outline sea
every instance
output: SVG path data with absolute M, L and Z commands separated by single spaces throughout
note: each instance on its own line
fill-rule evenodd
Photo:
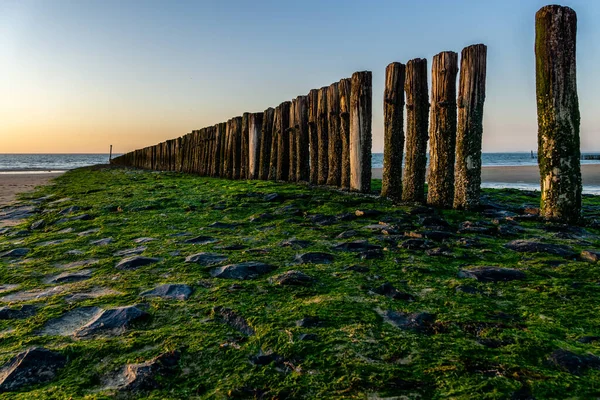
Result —
M 81 167 L 99 164 L 107 164 L 109 160 L 109 154 L 0 154 L 0 174 L 13 173 L 33 173 L 56 172 L 64 171 Z M 513 152 L 509 153 L 482 153 L 482 166 L 533 166 L 537 165 L 536 155 L 529 152 Z M 527 190 L 539 190 L 539 185 L 511 182 L 513 183 L 483 183 L 482 187 L 499 188 L 513 188 Z M 383 153 L 372 153 L 372 168 L 383 168 Z M 584 186 L 584 193 L 600 195 L 600 187 Z M 600 164 L 600 160 L 582 160 L 581 164 Z M 120 154 L 113 154 L 114 158 Z

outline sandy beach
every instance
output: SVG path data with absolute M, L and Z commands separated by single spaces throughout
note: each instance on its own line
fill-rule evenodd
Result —
M 538 185 L 540 180 L 539 171 L 538 166 L 488 166 L 482 168 L 482 183 L 505 183 L 514 184 L 518 183 Z M 596 186 L 600 186 L 600 164 L 588 164 L 581 166 L 582 170 L 582 179 L 584 185 Z M 373 168 L 373 179 L 382 179 L 382 168 Z
M 62 174 L 62 172 L 40 173 L 16 173 L 0 173 L 0 207 L 3 207 L 15 201 L 18 193 L 30 191 L 34 189 L 35 187 L 48 184 L 52 179 Z

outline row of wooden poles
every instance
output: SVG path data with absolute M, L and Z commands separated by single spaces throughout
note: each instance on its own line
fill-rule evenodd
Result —
M 112 160 L 114 164 L 157 170 L 177 171 L 231 179 L 255 179 L 314 183 L 362 192 L 371 192 L 371 165 L 372 77 L 369 71 L 353 73 L 352 78 L 346 78 L 327 86 L 258 113 L 245 113 L 224 123 L 194 131 L 182 137 L 128 153 Z M 382 196 L 398 201 L 426 203 L 439 207 L 473 208 L 479 203 L 483 106 L 485 96 L 486 46 L 480 44 L 467 47 L 462 52 L 460 82 L 457 102 L 456 78 L 458 71 L 458 53 L 444 51 L 433 57 L 431 103 L 428 96 L 427 59 L 413 59 L 405 65 L 395 61 L 387 67 L 384 98 L 385 136 Z M 430 140 L 430 166 L 427 178 L 428 194 L 425 200 L 425 187 L 428 137 Z M 406 158 L 403 165 L 405 139 L 404 128 L 404 108 L 406 104 Z
M 259 113 L 247 113 L 216 125 L 193 131 L 181 137 L 125 154 L 112 160 L 113 164 L 156 170 L 177 171 L 230 179 L 256 179 L 292 182 L 308 182 L 320 185 L 328 185 L 361 192 L 369 192 L 371 188 L 371 132 L 372 110 L 372 74 L 368 71 L 354 73 L 351 78 L 346 78 L 321 89 L 313 89 L 309 93 Z

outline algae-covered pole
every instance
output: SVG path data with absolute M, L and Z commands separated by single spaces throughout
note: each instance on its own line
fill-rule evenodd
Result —
M 451 208 L 454 200 L 454 172 L 456 137 L 457 111 L 456 102 L 456 78 L 458 70 L 458 53 L 448 51 L 437 54 L 433 59 L 432 66 L 431 122 L 430 129 L 430 162 L 428 180 L 428 203 L 436 207 Z
M 372 73 L 369 71 L 356 72 L 352 75 L 351 86 L 350 123 L 350 142 L 349 146 L 350 154 L 350 186 L 351 190 L 365 193 L 371 191 L 371 157 L 372 135 L 371 129 L 372 123 Z
M 258 179 L 265 180 L 269 179 L 269 170 L 271 158 L 271 151 L 273 132 L 273 123 L 275 110 L 273 108 L 269 108 L 264 111 L 263 115 L 260 148 L 259 174 Z
M 349 189 L 350 185 L 350 162 L 349 147 L 350 115 L 349 111 L 350 107 L 351 79 L 345 78 L 340 80 L 339 84 L 340 108 L 340 136 L 342 148 L 341 163 L 341 180 L 340 185 L 342 189 Z
M 327 183 L 329 162 L 328 157 L 328 133 L 327 98 L 328 87 L 324 87 L 318 90 L 317 118 L 318 140 L 318 171 L 317 182 L 319 185 L 323 185 Z
M 329 86 L 327 93 L 328 125 L 328 172 L 327 185 L 336 186 L 340 186 L 341 182 L 341 166 L 342 146 L 340 132 L 339 82 L 335 82 Z
M 295 118 L 296 124 L 296 159 L 297 163 L 296 168 L 296 181 L 308 182 L 310 171 L 309 152 L 309 137 L 308 114 L 308 100 L 307 96 L 298 96 L 296 100 Z
M 319 139 L 318 130 L 318 89 L 312 89 L 308 95 L 308 104 L 309 142 L 310 165 L 309 180 L 311 184 L 317 184 L 318 180 L 318 166 L 319 152 L 318 137 Z
M 396 201 L 400 201 L 402 197 L 402 165 L 404 146 L 403 113 L 404 111 L 404 95 L 405 65 L 397 62 L 387 65 L 385 79 L 384 102 L 384 152 L 383 175 L 381 196 L 389 198 Z
M 482 44 L 476 44 L 463 49 L 461 55 L 461 63 L 457 104 L 458 108 L 458 117 L 456 151 L 454 209 L 476 209 L 479 204 L 481 180 L 481 161 L 483 126 L 483 113 L 485 97 L 487 47 Z
M 248 179 L 258 179 L 259 173 L 259 164 L 261 145 L 261 137 L 263 118 L 263 112 L 249 114 L 249 137 L 248 144 L 249 148 L 248 159 Z
M 535 41 L 538 130 L 538 160 L 541 182 L 541 200 L 540 213 L 543 217 L 572 223 L 580 221 L 582 186 L 580 160 L 580 139 L 579 135 L 580 119 L 576 80 L 576 45 L 577 15 L 571 8 L 552 5 L 541 8 L 536 14 L 536 36 Z
M 278 107 L 280 110 L 276 128 L 278 133 L 277 139 L 278 139 L 277 145 L 278 151 L 277 159 L 276 180 L 281 181 L 287 181 L 289 178 L 289 164 L 290 166 L 289 157 L 289 125 L 290 101 L 282 102 Z

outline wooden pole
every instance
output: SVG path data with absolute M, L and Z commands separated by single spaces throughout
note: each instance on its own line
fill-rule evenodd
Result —
M 308 182 L 310 173 L 309 148 L 308 101 L 308 96 L 298 96 L 296 99 L 295 117 L 296 129 L 296 181 Z
M 109 163 L 111 163 L 112 159 L 112 149 L 113 147 L 111 143 L 109 153 Z
M 222 132 L 220 128 L 222 124 L 216 124 L 213 129 L 214 129 L 215 141 L 214 139 L 215 144 L 214 153 L 214 164 L 213 177 L 219 177 L 221 173 L 221 167 L 222 163 L 221 158 L 221 140 Z
M 274 112 L 272 132 L 272 136 L 270 154 L 270 158 L 268 176 L 268 180 L 277 180 L 277 172 L 279 149 L 280 124 L 281 114 L 281 106 L 277 106 Z
M 403 128 L 405 65 L 397 62 L 388 65 L 386 69 L 384 97 L 384 154 L 382 188 L 381 196 L 389 198 L 395 201 L 400 201 L 402 198 L 402 166 L 405 136 Z
M 245 112 L 242 117 L 241 143 L 241 160 L 240 175 L 240 179 L 248 179 L 249 159 L 249 121 L 250 113 Z
M 225 178 L 229 179 L 233 179 L 233 152 L 234 130 L 234 123 L 233 119 L 229 119 L 226 124 L 226 138 L 227 144 L 226 142 L 225 163 Z
M 258 179 L 265 180 L 269 179 L 269 170 L 271 158 L 271 150 L 272 144 L 274 115 L 275 111 L 273 108 L 269 108 L 264 111 L 263 115 L 260 150 L 259 174 Z
M 327 106 L 327 95 L 328 87 L 324 87 L 318 90 L 317 128 L 318 130 L 318 170 L 317 183 L 320 185 L 325 185 L 327 181 L 329 164 L 328 155 L 328 129 Z
M 280 110 L 278 114 L 277 125 L 276 124 L 278 142 L 277 146 L 278 148 L 277 163 L 276 180 L 281 181 L 287 181 L 289 177 L 290 156 L 289 149 L 289 133 L 290 101 L 282 102 L 278 107 Z
M 313 184 L 317 184 L 318 180 L 319 141 L 317 118 L 318 112 L 318 90 L 314 89 L 308 93 L 308 106 L 309 110 L 308 114 L 309 122 L 309 152 L 310 164 L 309 181 Z
M 371 129 L 372 121 L 372 73 L 369 71 L 356 72 L 352 75 L 351 88 L 350 123 L 350 186 L 351 190 L 366 193 L 371 191 L 371 157 L 372 135 Z
M 456 78 L 458 70 L 458 53 L 448 51 L 437 54 L 433 59 L 432 66 L 431 124 L 430 129 L 430 163 L 428 181 L 428 203 L 434 207 L 448 208 L 452 207 L 454 198 L 454 171 L 456 140 L 457 111 L 456 102 Z
M 342 146 L 341 167 L 341 180 L 340 185 L 342 189 L 350 189 L 350 160 L 349 145 L 350 137 L 349 139 L 350 127 L 350 105 L 351 83 L 351 79 L 345 78 L 339 81 L 340 111 L 340 134 Z
M 407 123 L 406 138 L 406 150 L 405 167 L 403 177 L 403 184 L 402 201 L 422 204 L 425 200 L 425 184 L 427 157 L 427 150 L 429 115 L 429 102 L 427 74 L 427 60 L 418 58 L 408 61 L 406 66 L 405 81 Z
M 248 145 L 249 149 L 248 158 L 248 179 L 258 179 L 259 175 L 261 144 L 261 136 L 263 121 L 263 112 L 249 114 L 249 136 Z
M 536 14 L 536 37 L 535 41 L 537 112 L 538 116 L 538 158 L 541 186 L 541 198 L 540 215 L 548 219 L 573 223 L 580 222 L 581 216 L 582 186 L 580 160 L 580 117 L 576 78 L 576 49 L 577 15 L 571 8 L 553 5 L 541 8 Z
M 341 182 L 342 145 L 340 131 L 340 108 L 339 83 L 335 82 L 328 87 L 327 94 L 328 128 L 328 172 L 327 185 L 336 186 L 340 186 Z
M 474 209 L 479 206 L 481 179 L 481 163 L 483 124 L 483 113 L 485 97 L 487 47 L 481 43 L 464 48 L 461 54 L 461 63 L 457 107 L 458 105 L 458 118 L 456 151 L 454 209 Z
M 289 179 L 287 179 L 291 182 L 296 181 L 296 166 L 297 162 L 296 143 L 296 127 L 297 129 L 296 115 L 297 99 L 293 99 L 290 103 L 289 122 L 288 134 L 289 140 Z

